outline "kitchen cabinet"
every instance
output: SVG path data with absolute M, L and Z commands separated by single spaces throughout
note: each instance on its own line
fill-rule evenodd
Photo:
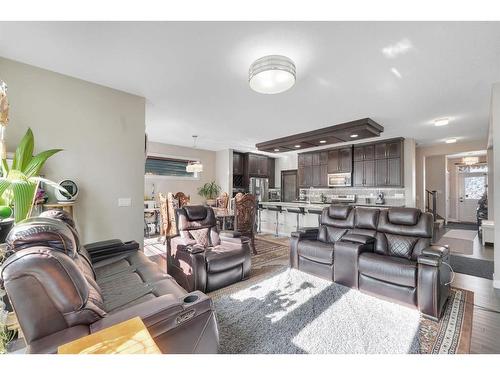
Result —
M 269 188 L 275 188 L 275 159 L 273 158 L 267 158 L 268 166 L 268 173 L 267 173 L 269 181 Z
M 353 182 L 353 186 L 360 187 L 369 187 L 375 185 L 375 160 L 365 160 L 363 161 L 355 161 L 354 163 Z
M 399 158 L 390 158 L 388 159 L 380 159 L 376 160 L 375 169 L 375 182 L 376 186 L 394 186 L 392 187 L 402 186 L 401 159 Z
M 243 161 L 243 154 L 235 152 L 233 152 L 233 175 L 242 175 L 244 174 Z
M 312 169 L 313 168 L 310 167 L 306 168 L 300 168 L 298 169 L 298 173 L 299 187 L 302 188 L 308 188 L 312 186 L 313 180 L 313 174 Z
M 401 155 L 402 144 L 401 139 L 397 141 L 385 142 L 377 143 L 375 146 L 375 158 L 378 159 L 395 158 L 399 158 Z
M 248 172 L 249 176 L 267 177 L 269 172 L 268 167 L 268 159 L 266 156 L 253 154 L 248 154 Z
M 368 144 L 370 145 L 358 145 L 354 146 L 354 161 L 373 160 L 374 156 L 375 148 L 373 144 Z
M 348 173 L 352 171 L 352 147 L 348 147 L 346 148 L 336 149 L 328 151 L 328 173 Z

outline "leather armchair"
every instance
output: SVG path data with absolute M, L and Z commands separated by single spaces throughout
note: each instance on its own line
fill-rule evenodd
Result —
M 177 216 L 178 234 L 167 241 L 167 261 L 168 273 L 173 276 L 182 287 L 189 291 L 198 290 L 204 292 L 209 292 L 248 278 L 251 266 L 251 252 L 250 239 L 237 232 L 224 231 L 219 233 L 216 224 L 216 220 L 212 208 L 203 206 L 186 206 L 176 211 Z
M 118 254 L 97 262 L 90 260 L 84 247 L 79 245 L 78 231 L 58 219 L 43 217 L 29 219 L 15 226 L 7 238 L 9 256 L 0 269 L 0 277 L 16 314 L 27 343 L 27 353 L 56 353 L 58 346 L 136 316 L 141 317 L 161 351 L 165 353 L 216 353 L 218 346 L 218 334 L 214 308 L 211 299 L 199 292 L 187 293 L 168 275 L 163 272 L 141 252 Z

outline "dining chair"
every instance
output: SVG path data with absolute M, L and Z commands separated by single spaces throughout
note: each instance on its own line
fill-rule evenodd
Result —
M 229 194 L 226 192 L 222 192 L 217 199 L 217 207 L 219 208 L 223 208 L 227 209 L 228 208 L 229 198 Z
M 234 230 L 240 232 L 242 236 L 250 237 L 251 241 L 251 244 L 254 254 L 257 254 L 255 243 L 255 230 L 256 210 L 257 206 L 256 201 L 256 197 L 251 194 L 244 194 L 238 193 L 235 197 L 235 222 L 234 226 Z
M 177 192 L 174 196 L 174 198 L 178 200 L 179 207 L 177 208 L 180 208 L 190 204 L 190 196 L 185 194 L 182 192 Z

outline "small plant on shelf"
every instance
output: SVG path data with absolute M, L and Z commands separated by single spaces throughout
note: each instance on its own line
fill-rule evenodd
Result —
M 207 205 L 211 206 L 215 204 L 215 200 L 219 194 L 221 190 L 221 186 L 217 185 L 215 181 L 210 182 L 206 183 L 203 186 L 198 189 L 198 194 L 206 199 L 206 201 Z

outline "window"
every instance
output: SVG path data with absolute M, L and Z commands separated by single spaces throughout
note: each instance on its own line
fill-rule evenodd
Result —
M 148 156 L 146 160 L 145 167 L 145 174 L 148 175 L 179 177 L 197 178 L 197 173 L 186 172 L 186 167 L 190 160 L 169 158 L 152 156 Z
M 464 177 L 464 187 L 465 199 L 472 199 L 476 200 L 482 197 L 486 190 L 486 178 L 483 174 L 479 176 L 470 176 Z

